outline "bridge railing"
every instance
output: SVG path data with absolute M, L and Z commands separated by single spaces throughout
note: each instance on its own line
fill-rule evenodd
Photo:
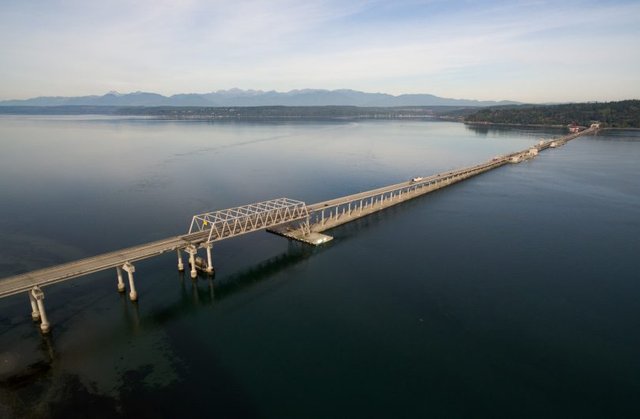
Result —
M 340 224 L 381 209 L 459 181 L 508 163 L 508 156 L 481 164 L 461 169 L 396 184 L 323 202 L 309 206 L 310 211 L 309 222 L 306 227 L 316 231 L 322 231 L 326 228 Z

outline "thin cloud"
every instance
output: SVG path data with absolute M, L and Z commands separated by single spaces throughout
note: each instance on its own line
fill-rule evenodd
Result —
M 640 41 L 640 4 L 623 0 L 604 4 L 593 1 L 550 2 L 546 1 L 510 2 L 406 1 L 392 2 L 376 1 L 342 2 L 333 0 L 304 2 L 288 0 L 235 2 L 190 0 L 186 1 L 144 1 L 11 3 L 0 17 L 0 48 L 3 53 L 3 64 L 0 68 L 0 94 L 4 99 L 46 95 L 100 94 L 109 90 L 148 90 L 166 94 L 209 91 L 232 87 L 288 90 L 296 88 L 348 88 L 395 93 L 427 92 L 446 96 L 544 101 L 619 98 L 622 83 L 627 83 L 626 94 L 639 98 L 640 83 L 629 86 L 629 80 L 637 82 L 640 54 L 634 46 Z M 573 71 L 580 71 L 582 80 L 595 84 L 589 91 L 580 90 L 570 77 Z M 529 85 L 516 86 L 525 77 L 540 87 L 534 93 Z M 556 87 L 565 80 L 568 90 L 560 93 Z

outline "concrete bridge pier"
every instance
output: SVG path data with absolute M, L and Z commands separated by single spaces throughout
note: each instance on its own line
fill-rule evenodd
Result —
M 36 300 L 33 295 L 31 291 L 29 291 L 28 294 L 32 310 L 32 319 L 34 322 L 40 320 L 40 314 Z
M 207 262 L 206 271 L 208 274 L 212 274 L 214 270 L 213 268 L 212 261 L 212 242 L 208 242 L 204 244 L 204 245 L 207 255 Z
M 116 266 L 118 285 L 117 284 L 118 289 L 118 292 L 121 293 L 125 292 L 125 285 L 123 279 L 122 271 L 120 266 Z
M 50 325 L 47 318 L 44 305 L 44 294 L 40 287 L 36 286 L 30 290 L 30 295 L 32 299 L 36 300 L 38 313 L 41 320 L 40 328 L 42 332 L 46 334 L 50 331 Z M 33 312 L 32 315 L 33 318 Z
M 185 250 L 189 255 L 189 261 L 191 269 L 190 274 L 192 279 L 195 279 L 197 276 L 196 264 L 195 257 L 197 253 L 197 249 L 192 245 L 189 246 L 185 248 Z
M 129 296 L 131 301 L 135 302 L 138 298 L 137 292 L 135 286 L 133 274 L 135 272 L 135 268 L 133 264 L 127 262 L 123 265 L 122 269 L 123 269 L 128 273 L 128 277 L 130 288 Z
M 183 263 L 182 256 L 180 249 L 177 249 L 178 268 L 179 273 L 184 271 L 184 267 Z

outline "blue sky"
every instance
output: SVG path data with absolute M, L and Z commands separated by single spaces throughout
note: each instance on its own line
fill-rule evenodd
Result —
M 359 1 L 337 0 L 204 1 L 198 0 L 83 1 L 63 0 L 33 1 L 0 0 L 0 99 L 15 99 L 39 96 L 75 96 L 111 92 L 152 91 L 167 95 L 192 92 L 201 93 L 232 88 L 288 91 L 301 88 L 350 89 L 396 94 L 407 93 L 430 93 L 446 97 L 494 100 L 507 99 L 532 102 L 614 100 L 640 97 L 640 1 L 540 0 L 516 1 L 453 1 L 437 0 Z

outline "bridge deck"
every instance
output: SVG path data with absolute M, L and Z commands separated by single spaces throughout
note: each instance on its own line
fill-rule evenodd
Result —
M 6 278 L 0 280 L 0 298 L 26 291 L 36 286 L 48 285 L 123 265 L 127 262 L 134 262 L 193 245 L 199 246 L 208 241 L 217 241 L 265 228 L 271 228 L 275 233 L 299 240 L 303 237 L 326 230 L 435 190 L 506 164 L 513 157 L 525 156 L 528 150 L 507 155 L 492 161 L 454 171 L 427 177 L 418 181 L 407 181 L 311 205 L 304 208 L 304 203 L 286 200 L 278 209 L 269 208 L 264 217 L 259 213 L 242 214 L 244 221 L 241 226 L 235 218 L 232 223 L 227 220 L 226 228 L 212 237 L 213 228 L 206 228 L 204 222 L 211 213 L 200 215 L 202 224 L 196 233 L 172 237 L 62 264 Z M 580 133 L 567 135 L 562 138 L 541 143 L 536 146 L 537 150 L 543 150 L 549 147 L 552 141 L 563 143 L 596 130 L 591 128 Z M 299 228 L 291 228 L 289 223 L 309 214 L 311 221 Z M 325 211 L 331 212 L 333 208 L 334 214 L 325 219 Z M 352 209 L 351 205 L 357 202 L 360 204 Z M 308 239 L 303 241 L 314 243 Z
M 324 236 L 324 240 L 309 240 L 309 235 L 320 233 L 379 211 L 392 206 L 445 187 L 501 166 L 508 163 L 509 155 L 502 158 L 486 163 L 423 178 L 418 181 L 411 180 L 351 195 L 314 204 L 308 207 L 311 211 L 308 224 L 296 226 L 291 223 L 278 226 L 267 231 L 296 240 L 312 244 L 320 244 L 330 240 L 330 236 Z
M 533 148 L 537 152 L 552 147 L 551 143 L 563 144 L 579 136 L 597 131 L 591 128 L 582 132 L 567 135 L 561 138 L 543 141 L 528 149 L 508 154 L 484 163 L 415 180 L 410 180 L 387 186 L 317 203 L 309 206 L 310 216 L 308 223 L 296 225 L 294 223 L 284 224 L 268 230 L 273 233 L 296 240 L 312 244 L 320 244 L 330 240 L 331 236 L 326 236 L 322 239 L 309 240 L 310 234 L 317 234 L 363 217 L 384 209 L 464 180 L 509 163 L 515 163 L 532 158 L 536 155 L 530 152 Z
M 19 275 L 6 278 L 0 281 L 0 297 L 12 295 L 29 289 L 37 285 L 39 286 L 48 285 L 122 265 L 127 262 L 132 262 L 159 255 L 165 252 L 182 248 L 189 244 L 181 235 L 170 238 L 131 247 L 50 267 L 29 272 Z

